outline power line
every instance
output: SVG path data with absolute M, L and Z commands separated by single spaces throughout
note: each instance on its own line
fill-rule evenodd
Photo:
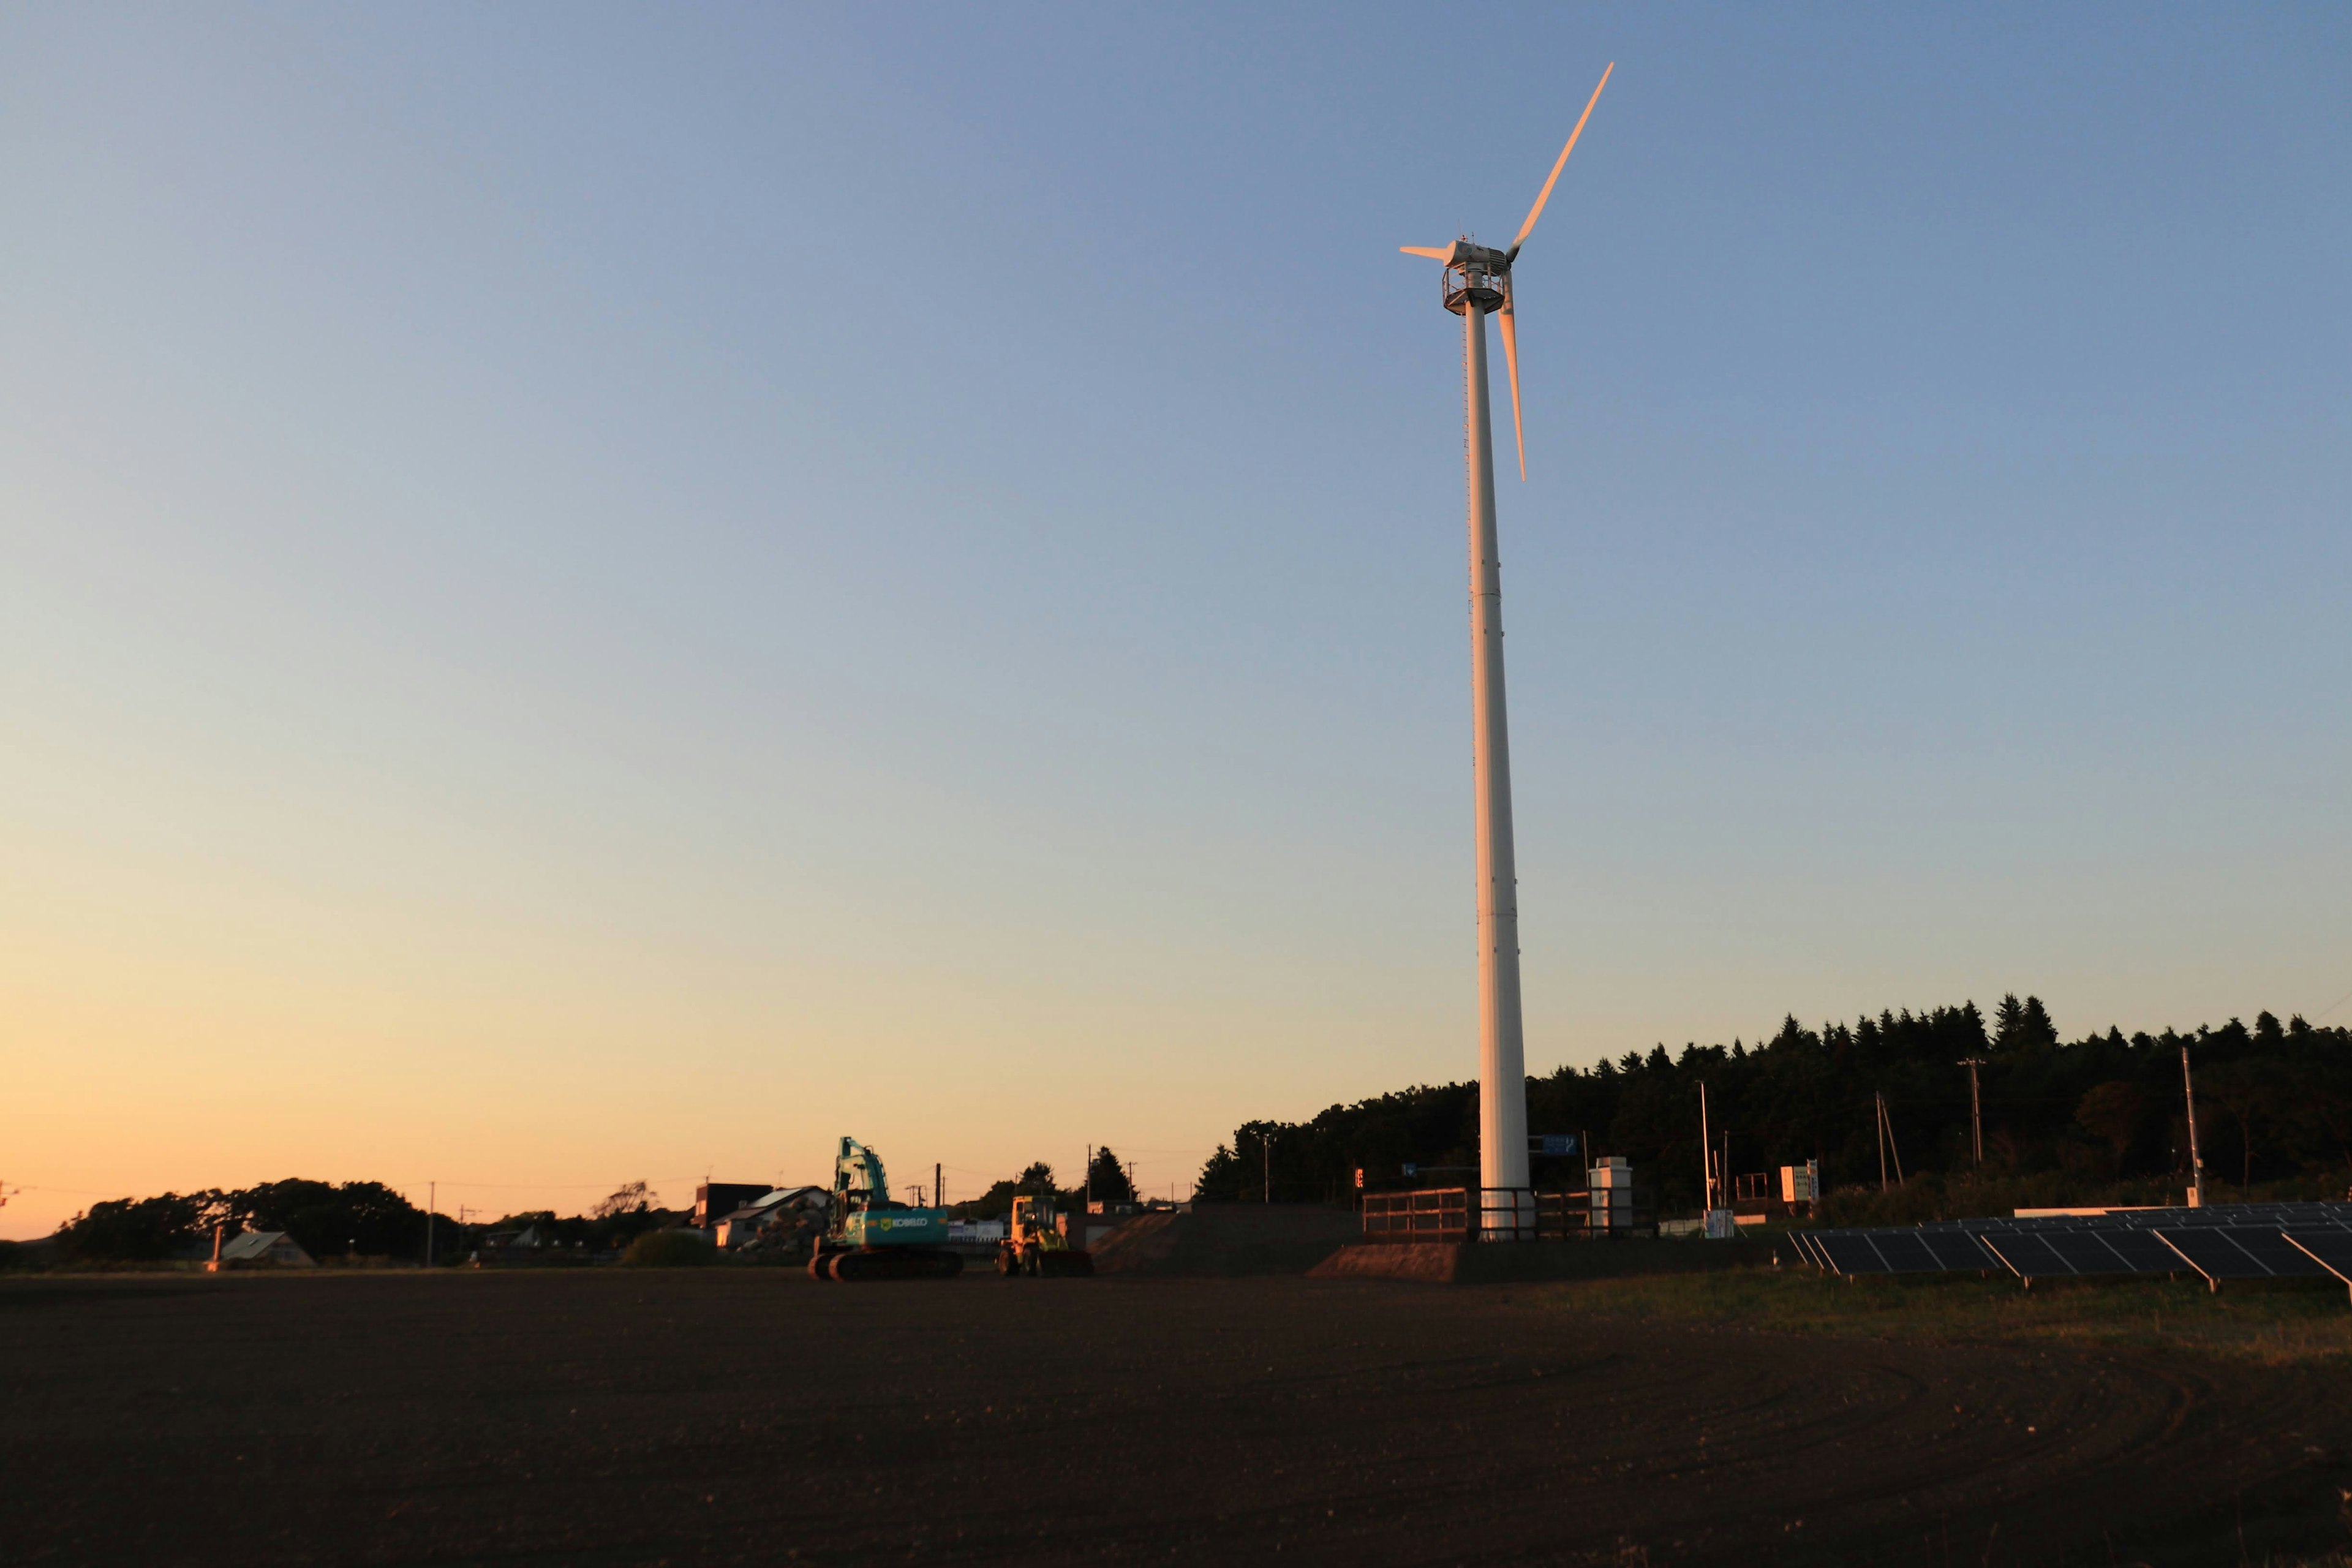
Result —
M 446 1184 L 472 1189 L 524 1190 L 574 1190 L 611 1192 L 626 1183 L 617 1184 L 609 1181 L 583 1184 L 572 1184 L 544 1182 L 497 1183 L 451 1181 Z M 698 1173 L 690 1173 L 680 1176 L 657 1178 L 635 1178 L 651 1186 L 670 1183 L 700 1182 L 707 1179 Z

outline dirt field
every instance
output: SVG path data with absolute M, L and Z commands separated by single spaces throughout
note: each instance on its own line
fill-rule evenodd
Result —
M 1198 1562 L 1763 1563 L 2240 1563 L 2269 1552 L 2342 1545 L 2339 1488 L 2352 1483 L 2352 1380 L 2342 1373 L 2094 1352 L 1697 1331 L 1574 1317 L 1572 1287 L 1458 1289 L 1276 1278 L 825 1286 L 787 1270 L 42 1279 L 0 1281 L 0 1558 L 11 1563 Z

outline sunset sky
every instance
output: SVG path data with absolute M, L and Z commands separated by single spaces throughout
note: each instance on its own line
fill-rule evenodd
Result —
M 2067 1034 L 2352 1007 L 2352 9 L 2314 7 L 1477 7 L 1473 36 L 1429 7 L 16 6 L 0 26 L 0 1237 L 38 1236 L 96 1198 L 300 1176 L 382 1179 L 448 1212 L 580 1207 L 625 1180 L 823 1179 L 837 1133 L 877 1145 L 902 1184 L 944 1163 L 951 1200 L 1040 1157 L 1072 1175 L 1097 1142 L 1180 1191 L 1234 1124 L 1476 1071 L 1458 330 L 1407 244 L 1508 240 L 1604 65 L 1617 70 L 1518 268 L 1529 479 L 1500 492 L 1530 1070 L 1883 1008 L 2038 993 Z

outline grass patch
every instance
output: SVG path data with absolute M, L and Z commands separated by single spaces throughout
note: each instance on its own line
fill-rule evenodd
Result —
M 2234 1284 L 2211 1293 L 2202 1280 L 2126 1279 L 2104 1281 L 2037 1281 L 2029 1292 L 2009 1278 L 1951 1275 L 1844 1279 L 1785 1267 L 1600 1279 L 1542 1288 L 1538 1298 L 1562 1311 L 1585 1316 L 1773 1331 L 1952 1342 L 2039 1343 L 2183 1352 L 2270 1365 L 2352 1364 L 2352 1315 L 2344 1287 L 2334 1281 Z

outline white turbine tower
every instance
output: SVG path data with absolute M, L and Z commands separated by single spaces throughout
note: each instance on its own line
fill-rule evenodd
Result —
M 1401 247 L 1405 253 L 1442 261 L 1444 305 L 1464 320 L 1470 605 L 1473 677 L 1476 880 L 1480 992 L 1481 1231 L 1488 1237 L 1515 1238 L 1532 1233 L 1534 1220 L 1527 1120 L 1516 885 L 1485 320 L 1490 310 L 1497 315 L 1510 383 L 1521 479 L 1526 474 L 1514 312 L 1513 268 L 1613 69 L 1613 61 L 1601 79 L 1508 250 L 1482 247 L 1465 237 L 1447 248 Z

